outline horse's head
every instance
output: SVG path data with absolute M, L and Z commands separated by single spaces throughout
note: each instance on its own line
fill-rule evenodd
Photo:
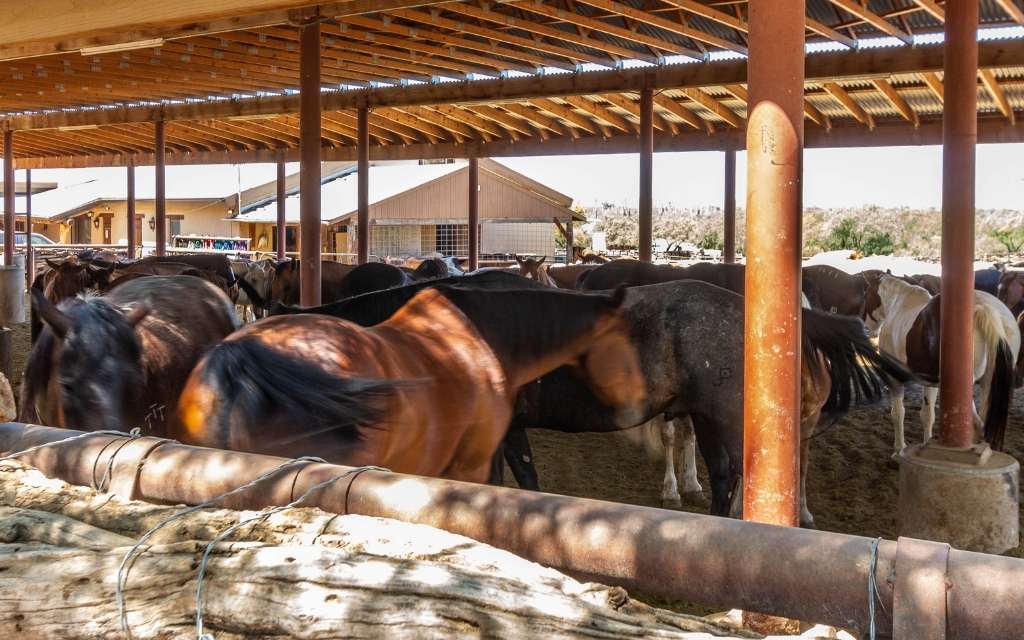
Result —
M 56 303 L 74 296 L 85 291 L 93 283 L 85 263 L 80 262 L 76 256 L 72 256 L 62 261 L 58 261 L 48 258 L 44 260 L 51 270 L 51 277 L 46 280 L 44 292 L 48 300 Z
M 516 254 L 514 254 L 515 259 L 519 267 L 519 275 L 529 279 L 540 281 L 540 267 L 545 262 L 546 256 L 542 256 L 540 259 L 530 258 L 522 258 Z
M 887 275 L 883 272 L 875 270 L 866 271 L 861 274 L 865 282 L 864 304 L 863 308 L 862 317 L 869 331 L 873 334 L 877 333 L 880 324 L 884 316 L 884 311 L 881 296 L 879 290 L 883 276 Z
M 145 306 L 136 306 L 124 312 L 101 298 L 75 299 L 56 306 L 37 291 L 32 291 L 32 301 L 36 311 L 53 334 L 51 361 L 50 393 L 63 419 L 63 426 L 85 429 L 124 429 L 143 425 L 124 423 L 133 417 L 141 416 L 141 407 L 134 406 L 138 395 L 132 389 L 142 382 L 141 343 L 135 328 L 149 312 Z
M 270 279 L 270 283 L 268 300 L 275 300 L 285 302 L 291 301 L 294 276 L 297 270 L 297 264 L 295 260 L 288 259 L 277 262 L 274 266 L 272 275 Z
M 597 321 L 593 340 L 588 349 L 579 357 L 579 368 L 600 401 L 616 410 L 615 420 L 618 426 L 625 428 L 638 424 L 646 418 L 647 404 L 647 389 L 637 352 L 631 337 L 631 327 L 621 307 L 626 291 L 625 287 L 620 287 L 612 294 L 606 296 L 606 308 Z
M 1012 271 L 1007 271 L 1002 273 L 998 286 L 997 293 L 997 297 L 1012 311 L 1016 313 L 1021 311 L 1022 302 L 1024 302 L 1024 272 Z

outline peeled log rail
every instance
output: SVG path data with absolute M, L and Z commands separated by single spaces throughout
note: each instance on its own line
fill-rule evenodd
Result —
M 427 638 L 526 637 L 563 638 L 635 638 L 760 637 L 701 620 L 635 603 L 622 588 L 580 582 L 509 553 L 432 527 L 357 515 L 336 516 L 312 507 L 284 510 L 259 523 L 244 526 L 214 550 L 205 574 L 203 611 L 206 628 L 218 639 L 263 637 L 332 638 L 347 637 Z M 114 593 L 118 567 L 124 555 L 146 531 L 183 508 L 128 500 L 47 478 L 35 470 L 5 461 L 0 467 L 0 638 L 122 638 Z M 194 637 L 196 570 L 207 542 L 253 512 L 208 509 L 193 513 L 158 531 L 130 566 L 124 593 L 131 638 Z

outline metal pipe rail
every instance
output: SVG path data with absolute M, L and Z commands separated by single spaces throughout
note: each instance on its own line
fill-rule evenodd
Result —
M 577 576 L 636 589 L 648 594 L 724 608 L 738 608 L 865 631 L 870 623 L 867 586 L 874 540 L 851 535 L 790 528 L 701 515 L 400 474 L 366 471 L 338 481 L 311 497 L 311 504 L 333 513 L 356 513 L 430 525 L 469 537 Z M 962 551 L 934 543 L 902 539 L 878 543 L 874 574 L 880 603 L 875 622 L 884 637 L 892 629 L 896 638 L 935 637 L 992 640 L 1019 637 L 1024 624 L 1024 560 Z M 28 453 L 22 459 L 47 475 L 80 485 L 95 486 L 105 477 L 111 490 L 125 497 L 159 503 L 197 504 L 226 492 L 282 464 L 283 458 L 194 447 L 152 437 L 131 439 L 98 434 Z M 224 501 L 224 508 L 251 509 L 286 504 L 315 484 L 338 475 L 348 468 L 329 464 L 299 463 L 274 475 L 251 490 Z M 82 432 L 14 423 L 0 424 L 0 452 L 13 452 L 75 436 Z M 944 629 L 944 636 L 921 634 L 928 629 Z

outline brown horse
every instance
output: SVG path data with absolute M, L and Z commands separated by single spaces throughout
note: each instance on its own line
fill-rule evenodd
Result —
M 1024 313 L 1024 271 L 1005 271 L 1001 275 L 997 290 L 997 296 L 1011 311 L 1016 317 Z
M 73 254 L 62 260 L 57 260 L 49 258 L 45 259 L 46 266 L 42 272 L 34 278 L 31 289 L 39 292 L 54 305 L 86 291 L 96 284 L 88 268 L 89 264 Z M 43 328 L 43 324 L 33 308 L 30 315 L 31 335 L 31 342 L 35 342 Z
M 539 259 L 528 257 L 524 259 L 514 254 L 515 259 L 519 267 L 519 274 L 525 278 L 534 280 L 543 285 L 548 287 L 557 288 L 558 284 L 550 277 L 548 266 L 544 264 L 547 256 L 543 256 Z
M 377 464 L 401 472 L 481 482 L 487 480 L 493 456 L 506 433 L 519 388 L 563 364 L 577 364 L 599 397 L 616 409 L 623 423 L 633 423 L 645 407 L 646 394 L 635 351 L 620 311 L 622 295 L 585 295 L 547 290 L 485 291 L 447 287 L 423 289 L 386 321 L 367 329 L 334 317 L 310 314 L 275 316 L 247 326 L 213 349 L 194 371 L 178 404 L 184 430 L 173 436 L 193 444 L 294 456 L 313 453 L 334 462 L 354 465 Z
M 862 276 L 849 274 L 829 265 L 812 265 L 803 268 L 803 277 L 805 281 L 810 281 L 816 294 L 816 303 L 812 300 L 813 306 L 830 313 L 853 316 L 858 318 L 863 316 L 867 283 Z
M 189 373 L 205 352 L 236 328 L 237 322 L 231 301 L 218 289 L 204 280 L 188 276 L 151 276 L 128 282 L 103 297 L 73 298 L 56 307 L 38 292 L 33 292 L 33 302 L 46 327 L 29 355 L 21 394 L 20 421 L 89 430 L 142 428 L 155 435 L 166 436 L 166 425 Z
M 270 294 L 266 301 L 267 305 L 278 302 L 285 305 L 299 304 L 299 277 L 300 261 L 288 259 L 278 262 L 274 269 L 270 285 Z M 324 302 L 340 299 L 343 295 L 341 289 L 344 279 L 357 266 L 330 261 L 321 261 L 321 297 Z

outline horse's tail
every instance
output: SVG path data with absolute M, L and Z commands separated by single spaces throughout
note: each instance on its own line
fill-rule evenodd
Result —
M 989 390 L 988 407 L 984 421 L 984 438 L 996 451 L 1002 451 L 1004 446 L 1004 440 L 1012 394 L 1014 381 L 1013 358 L 1012 350 L 1006 340 L 1000 339 L 995 349 L 994 360 L 994 371 Z
M 244 291 L 252 306 L 258 308 L 266 310 L 267 308 L 266 300 L 263 298 L 252 284 L 248 282 L 244 276 L 238 276 L 236 279 L 236 284 Z
M 883 397 L 884 387 L 893 383 L 904 384 L 912 379 L 912 374 L 896 360 L 878 351 L 870 342 L 866 328 L 859 318 L 832 314 L 814 309 L 802 309 L 802 344 L 805 358 L 820 356 L 823 360 L 831 380 L 829 395 L 821 411 L 832 420 L 837 420 L 847 413 L 854 400 L 865 402 L 876 402 Z
M 384 415 L 386 401 L 397 388 L 407 383 L 397 381 L 339 377 L 327 371 L 317 364 L 296 358 L 270 347 L 256 339 L 241 339 L 223 342 L 211 350 L 194 374 L 200 383 L 210 387 L 222 404 L 218 415 L 206 417 L 216 423 L 218 432 L 226 433 L 229 424 L 244 424 L 254 428 L 271 423 L 288 425 L 298 438 L 329 432 L 351 442 L 359 441 L 359 427 L 375 424 Z

